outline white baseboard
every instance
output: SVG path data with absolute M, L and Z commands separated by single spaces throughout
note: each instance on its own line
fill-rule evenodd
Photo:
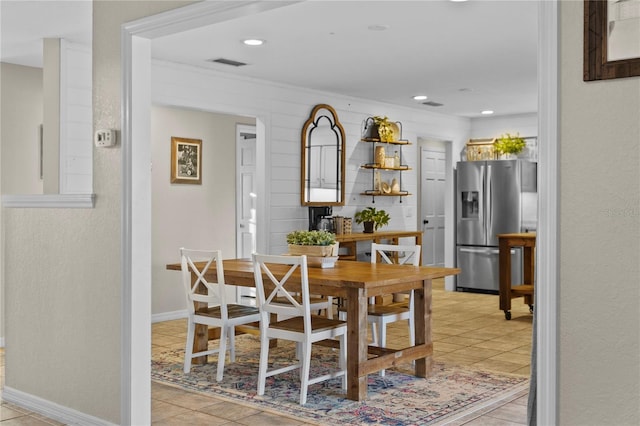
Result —
M 62 423 L 66 425 L 109 426 L 115 426 L 115 424 L 99 418 L 94 417 L 35 396 L 4 386 L 2 393 L 2 398 L 4 402 L 8 402 Z
M 173 320 L 178 319 L 187 318 L 188 315 L 186 309 L 184 310 L 174 311 L 161 313 L 157 314 L 153 314 L 152 317 L 151 322 L 154 323 Z

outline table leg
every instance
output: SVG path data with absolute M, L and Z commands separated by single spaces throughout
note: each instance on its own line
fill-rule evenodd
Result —
M 504 238 L 500 238 L 499 241 L 499 308 L 506 313 L 511 310 L 511 248 L 508 239 Z
M 534 285 L 534 277 L 535 263 L 533 247 L 529 246 L 524 246 L 523 263 L 523 283 L 527 285 Z M 531 306 L 534 304 L 534 298 L 533 293 L 525 296 L 525 303 Z
M 367 298 L 364 289 L 350 288 L 347 297 L 347 398 L 358 401 L 366 399 L 367 395 L 367 375 L 360 375 L 360 364 L 366 362 L 368 355 L 367 322 Z
M 415 345 L 428 344 L 432 344 L 432 318 L 431 314 L 432 306 L 432 281 L 429 279 L 423 281 L 423 287 L 414 290 L 414 310 L 415 332 Z M 415 362 L 415 375 L 418 377 L 427 377 L 432 370 L 433 362 L 433 349 L 431 348 L 429 355 L 424 358 L 418 358 Z

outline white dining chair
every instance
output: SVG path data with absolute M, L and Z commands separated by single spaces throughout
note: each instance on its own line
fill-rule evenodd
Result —
M 371 324 L 372 338 L 372 345 L 386 348 L 386 328 L 387 324 L 399 321 L 407 320 L 409 328 L 409 336 L 410 346 L 415 346 L 415 332 L 413 290 L 406 293 L 400 293 L 394 294 L 394 301 L 400 296 L 404 298 L 408 295 L 408 300 L 387 305 L 375 304 L 373 298 L 368 306 L 367 317 L 367 322 Z M 371 263 L 377 263 L 378 255 L 383 263 L 393 263 L 417 266 L 420 264 L 420 259 L 421 245 L 398 245 L 371 243 Z M 346 312 L 343 307 L 339 312 L 339 318 L 346 319 Z M 385 376 L 385 370 L 380 370 L 380 375 Z
M 216 381 L 222 381 L 226 354 L 228 349 L 231 362 L 235 362 L 235 326 L 258 322 L 260 318 L 259 310 L 254 307 L 239 304 L 227 303 L 227 298 L 221 251 L 217 250 L 197 250 L 180 248 L 182 279 L 186 294 L 188 317 L 187 337 L 184 362 L 184 374 L 190 373 L 192 358 L 218 353 L 218 359 Z M 193 347 L 196 324 L 219 327 L 220 331 L 219 346 L 215 348 L 193 353 Z M 216 282 L 209 281 L 205 276 L 213 264 L 216 271 Z M 200 306 L 196 310 L 196 303 Z
M 258 306 L 261 315 L 260 328 L 261 347 L 258 380 L 258 395 L 264 395 L 266 378 L 272 376 L 296 369 L 300 369 L 300 405 L 306 404 L 309 385 L 334 378 L 342 377 L 342 389 L 346 391 L 346 322 L 321 316 L 311 315 L 307 262 L 306 256 L 284 256 L 253 254 L 254 271 Z M 310 378 L 310 363 L 313 343 L 334 338 L 339 339 L 339 367 L 323 375 Z M 282 339 L 296 342 L 296 354 L 290 365 L 269 370 L 268 362 L 271 339 Z M 297 272 L 295 280 L 290 278 Z M 274 319 L 281 317 L 287 318 L 282 320 Z M 300 300 L 295 296 L 300 293 Z

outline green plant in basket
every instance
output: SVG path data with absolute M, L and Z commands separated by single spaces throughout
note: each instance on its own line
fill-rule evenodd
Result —
M 303 245 L 307 245 L 328 246 L 336 243 L 335 234 L 322 230 L 313 230 L 309 231 L 305 230 L 295 230 L 286 235 L 287 244 Z
M 495 143 L 494 146 L 495 151 L 502 154 L 518 154 L 523 150 L 526 145 L 524 138 L 520 137 L 519 133 L 514 136 L 508 133 L 501 135 Z

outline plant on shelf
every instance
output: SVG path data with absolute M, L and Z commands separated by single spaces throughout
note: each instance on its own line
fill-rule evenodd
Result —
M 356 213 L 354 216 L 356 223 L 364 225 L 364 233 L 372 233 L 377 230 L 381 227 L 388 224 L 390 217 L 386 211 L 382 210 L 378 210 L 374 207 L 368 207 L 363 210 Z
M 524 138 L 520 137 L 519 133 L 514 136 L 508 133 L 505 133 L 498 138 L 494 145 L 495 151 L 500 154 L 519 154 L 523 150 L 526 145 Z
M 379 137 L 382 142 L 389 142 L 393 141 L 394 137 L 394 133 L 393 126 L 389 121 L 387 116 L 382 117 L 380 116 L 373 116 L 374 122 L 378 127 L 378 133 Z

